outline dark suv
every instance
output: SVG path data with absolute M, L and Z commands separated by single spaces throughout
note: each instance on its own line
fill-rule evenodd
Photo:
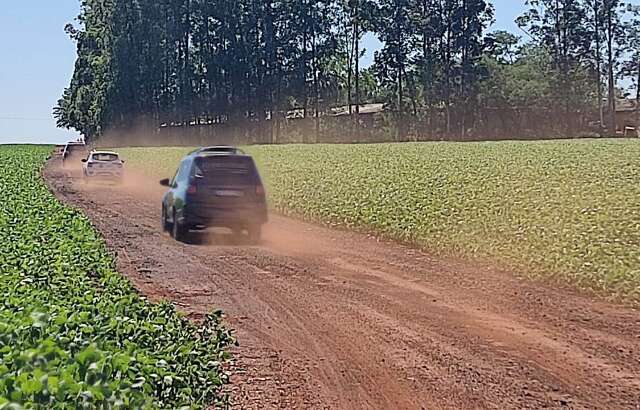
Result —
M 81 160 L 86 158 L 89 153 L 87 146 L 82 142 L 71 142 L 66 144 L 64 148 L 62 153 L 63 167 L 66 167 L 69 163 L 73 163 L 79 165 Z
M 221 227 L 230 228 L 236 236 L 246 230 L 252 243 L 259 243 L 261 236 L 262 227 L 267 221 L 267 208 L 265 191 L 253 158 L 236 148 L 230 147 L 211 147 L 197 150 L 186 156 L 172 180 L 164 179 L 159 183 L 170 188 L 163 198 L 162 205 L 162 226 L 165 231 L 170 231 L 172 236 L 179 241 L 185 241 L 190 230 L 201 230 L 211 227 Z

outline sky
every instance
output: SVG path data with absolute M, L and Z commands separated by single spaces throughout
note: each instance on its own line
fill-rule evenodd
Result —
M 73 22 L 78 13 L 80 0 L 6 0 L 3 5 L 0 15 L 0 144 L 11 143 L 61 143 L 78 138 L 73 131 L 57 129 L 52 114 L 52 109 L 68 84 L 73 71 L 75 56 L 75 46 L 64 32 L 65 23 Z M 522 12 L 524 0 L 493 0 L 496 11 L 496 22 L 492 29 L 505 29 L 515 32 L 519 31 L 513 20 Z M 374 51 L 381 45 L 373 36 L 367 36 L 363 41 L 367 54 L 363 60 L 363 67 L 372 63 Z

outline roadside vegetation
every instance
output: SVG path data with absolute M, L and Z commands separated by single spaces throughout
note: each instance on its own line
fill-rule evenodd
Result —
M 533 277 L 551 279 L 610 296 L 636 300 L 640 299 L 640 186 L 637 182 L 640 171 L 640 144 L 634 140 L 583 140 L 579 141 L 475 143 L 464 144 L 442 143 L 360 145 L 304 145 L 251 147 L 249 151 L 256 157 L 269 190 L 271 205 L 280 212 L 341 227 L 372 231 L 383 236 L 416 244 L 441 255 L 488 259 Z M 189 149 L 184 148 L 122 149 L 130 163 L 156 178 L 173 175 L 179 160 Z
M 229 357 L 226 348 L 233 342 L 230 335 L 221 325 L 219 313 L 210 315 L 201 327 L 197 327 L 178 314 L 170 304 L 153 304 L 137 294 L 130 283 L 115 271 L 114 260 L 102 240 L 83 215 L 62 205 L 47 188 L 39 172 L 52 148 L 5 146 L 0 148 L 0 190 L 3 194 L 0 210 L 0 357 L 0 409 L 35 408 L 172 408 L 201 408 L 226 402 L 221 390 L 228 379 L 222 368 Z

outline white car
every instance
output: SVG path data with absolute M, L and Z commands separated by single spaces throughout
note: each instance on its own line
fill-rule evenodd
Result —
M 92 179 L 109 180 L 109 181 L 122 182 L 124 175 L 124 162 L 120 157 L 118 153 L 110 151 L 92 151 L 87 158 L 82 160 L 83 164 L 83 179 L 87 182 Z

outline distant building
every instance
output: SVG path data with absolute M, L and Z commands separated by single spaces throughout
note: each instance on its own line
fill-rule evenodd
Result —
M 384 111 L 384 104 L 380 103 L 374 103 L 370 104 L 363 104 L 359 106 L 359 115 L 373 115 L 381 113 Z M 342 106 L 331 109 L 331 115 L 336 116 L 342 116 L 349 115 L 349 106 Z M 355 114 L 356 110 L 356 105 L 351 107 L 352 114 Z
M 616 102 L 616 119 L 618 126 L 618 131 L 622 133 L 626 136 L 629 136 L 634 134 L 640 136 L 640 119 L 639 117 L 640 113 L 637 100 L 633 99 L 621 99 Z
M 362 116 L 373 116 L 382 113 L 384 110 L 384 104 L 380 103 L 373 103 L 369 104 L 361 104 L 359 107 L 359 114 Z M 325 115 L 332 117 L 338 117 L 349 116 L 349 105 L 342 106 L 331 108 Z M 296 120 L 305 118 L 305 114 L 302 108 L 288 110 L 286 117 L 289 120 Z M 307 110 L 307 118 L 315 118 L 315 113 L 312 107 Z M 351 111 L 352 116 L 356 111 L 356 105 L 352 105 Z M 322 117 L 323 113 L 320 114 Z

